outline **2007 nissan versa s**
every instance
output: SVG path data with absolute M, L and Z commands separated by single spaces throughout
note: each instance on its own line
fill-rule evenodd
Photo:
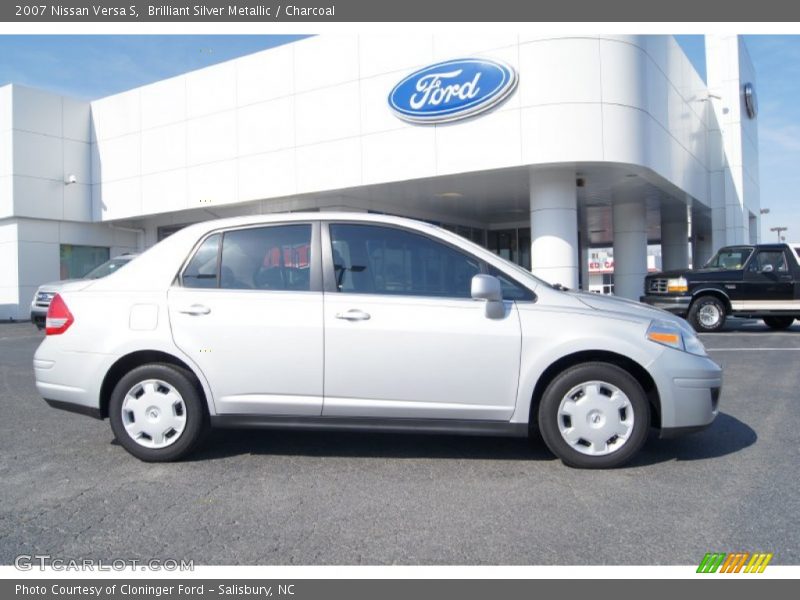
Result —
M 627 461 L 643 446 L 650 426 L 659 427 L 662 437 L 704 428 L 717 416 L 722 375 L 689 325 L 678 317 L 634 302 L 559 289 L 457 235 L 425 223 L 377 215 L 308 213 L 237 218 L 206 222 L 183 229 L 142 254 L 121 271 L 103 279 L 68 284 L 51 303 L 46 322 L 46 337 L 33 358 L 37 390 L 52 406 L 109 419 L 114 435 L 127 451 L 145 461 L 173 461 L 192 451 L 208 426 L 436 432 L 524 436 L 537 429 L 549 448 L 567 465 L 588 468 L 615 467 Z

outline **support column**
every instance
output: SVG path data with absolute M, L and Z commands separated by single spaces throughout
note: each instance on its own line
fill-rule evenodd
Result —
M 677 206 L 661 206 L 661 241 L 662 267 L 664 271 L 686 269 L 689 263 L 688 242 L 689 237 L 687 208 L 683 205 Z
M 647 272 L 647 249 L 646 206 L 643 198 L 626 193 L 615 197 L 613 207 L 613 220 L 614 278 L 614 295 L 638 301 L 643 292 L 644 278 Z
M 578 216 L 579 230 L 579 246 L 580 250 L 579 257 L 579 263 L 580 285 L 581 289 L 585 291 L 589 291 L 590 277 L 589 266 L 590 240 L 587 209 L 585 207 L 579 210 Z
M 559 283 L 571 289 L 576 289 L 578 285 L 578 248 L 577 195 L 575 172 L 571 169 L 552 169 L 530 172 L 530 204 L 532 273 L 551 284 Z

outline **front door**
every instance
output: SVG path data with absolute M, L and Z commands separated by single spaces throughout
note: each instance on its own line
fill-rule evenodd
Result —
M 323 251 L 329 252 L 325 299 L 325 395 L 323 416 L 508 420 L 514 411 L 519 375 L 521 333 L 519 317 L 514 302 L 506 302 L 505 317 L 496 319 L 487 318 L 484 304 L 470 297 L 471 278 L 481 271 L 481 261 L 431 237 L 406 229 L 368 224 L 331 223 Z
M 740 293 L 737 298 L 732 298 L 732 306 L 737 310 L 767 311 L 772 310 L 791 310 L 794 291 L 794 281 L 788 265 L 784 251 L 779 249 L 762 249 L 757 251 L 747 264 L 743 276 Z

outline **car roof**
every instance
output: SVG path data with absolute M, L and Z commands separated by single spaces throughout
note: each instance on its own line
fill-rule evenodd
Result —
M 316 212 L 309 211 L 305 212 L 272 213 L 222 218 L 205 221 L 188 226 L 183 230 L 193 230 L 197 232 L 201 230 L 210 231 L 217 229 L 277 222 L 341 221 L 357 221 L 383 223 L 392 223 L 416 228 L 428 226 L 432 228 L 437 226 L 419 220 L 377 213 L 368 213 L 352 211 L 332 211 Z

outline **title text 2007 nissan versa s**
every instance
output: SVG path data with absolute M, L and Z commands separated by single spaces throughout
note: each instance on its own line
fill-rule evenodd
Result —
M 434 226 L 406 219 L 364 214 L 297 213 L 210 221 L 185 228 L 143 253 L 124 269 L 104 279 L 67 284 L 49 306 L 45 338 L 34 357 L 37 390 L 52 406 L 109 419 L 116 438 L 128 452 L 145 461 L 174 461 L 192 450 L 209 426 L 432 432 L 524 436 L 537 429 L 549 448 L 567 465 L 590 468 L 614 467 L 627 461 L 641 448 L 652 425 L 665 437 L 707 427 L 717 416 L 722 374 L 685 320 L 639 303 L 556 288 L 461 237 Z

